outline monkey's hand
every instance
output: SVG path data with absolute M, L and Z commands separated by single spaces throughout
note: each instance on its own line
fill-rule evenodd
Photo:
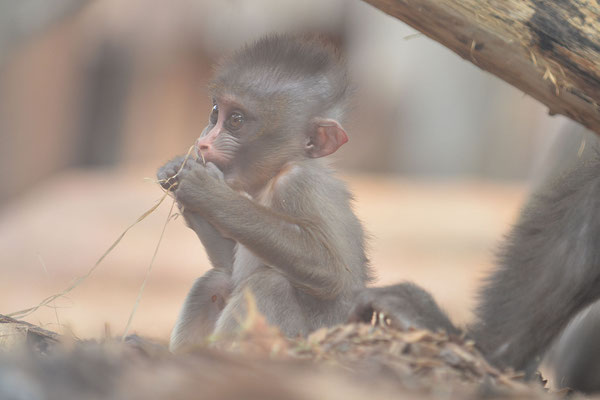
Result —
M 185 156 L 177 156 L 158 169 L 157 174 L 158 181 L 164 189 L 170 191 L 174 191 L 179 183 L 180 177 L 179 172 L 185 159 Z M 183 168 L 185 170 L 189 170 L 192 165 L 196 163 L 195 159 L 189 158 L 187 159 L 186 164 Z
M 218 185 L 225 180 L 223 174 L 214 164 L 208 162 L 206 166 L 193 160 L 188 160 L 177 176 L 172 178 L 180 169 L 185 157 L 177 157 L 158 170 L 158 178 L 164 180 L 160 183 L 168 190 L 173 191 L 182 214 L 187 224 L 197 235 L 204 246 L 213 267 L 227 271 L 232 270 L 235 242 L 225 237 L 212 226 L 198 211 L 197 205 L 210 190 L 206 186 L 206 179 Z
M 224 175 L 222 171 L 213 163 L 212 162 L 208 162 L 205 166 L 205 170 L 209 176 L 210 176 L 220 182 L 224 183 L 225 181 Z
M 178 185 L 175 191 L 175 196 L 179 204 L 187 210 L 201 213 L 205 207 L 214 207 L 216 202 L 217 207 L 222 206 L 222 199 L 217 192 L 223 192 L 219 189 L 226 186 L 223 173 L 219 170 L 217 166 L 210 162 L 205 165 L 195 162 L 182 170 L 178 177 Z M 224 192 L 231 192 L 228 187 Z
M 420 287 L 411 283 L 402 283 L 397 285 L 378 288 L 367 288 L 359 293 L 354 307 L 350 315 L 349 322 L 371 322 L 374 314 L 378 318 L 382 315 L 385 322 L 394 327 L 405 331 L 410 328 L 423 329 L 434 331 L 442 330 L 455 335 L 460 331 L 453 325 L 447 316 L 439 307 L 431 295 Z

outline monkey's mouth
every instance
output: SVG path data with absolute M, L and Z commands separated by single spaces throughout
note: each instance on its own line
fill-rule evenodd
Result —
M 216 165 L 219 169 L 223 171 L 227 167 L 228 163 L 227 159 L 216 154 L 210 151 L 202 151 L 196 147 L 195 149 L 196 157 L 196 161 L 205 165 L 210 162 Z
M 207 161 L 206 158 L 202 152 L 198 151 L 198 149 L 196 149 L 196 161 L 199 162 L 200 162 L 205 165 Z
M 201 163 L 205 164 L 208 162 L 212 162 L 216 164 L 217 164 L 214 155 L 209 151 L 203 151 L 198 148 L 198 146 L 195 146 L 196 160 Z

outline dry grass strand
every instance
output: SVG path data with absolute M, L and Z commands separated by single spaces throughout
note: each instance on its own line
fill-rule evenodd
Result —
M 77 278 L 65 289 L 59 293 L 46 297 L 37 305 L 26 309 L 7 314 L 8 317 L 15 318 L 23 318 L 30 315 L 42 307 L 47 306 L 59 298 L 65 296 L 89 278 L 102 262 L 114 249 L 121 241 L 126 234 L 135 226 L 156 210 L 162 203 L 169 194 L 171 188 L 175 185 L 171 185 L 168 189 L 163 189 L 164 194 L 157 203 L 145 212 L 124 230 L 119 236 L 109 247 L 89 270 L 84 275 Z M 188 151 L 181 166 L 175 175 L 169 179 L 178 176 L 183 169 L 194 147 L 195 146 L 191 146 Z M 158 180 L 157 184 L 164 180 Z M 158 249 L 159 241 L 155 253 Z M 152 262 L 155 260 L 153 256 Z M 151 264 L 149 269 L 151 269 Z M 164 234 L 164 226 L 163 231 Z M 161 237 L 162 240 L 162 232 Z

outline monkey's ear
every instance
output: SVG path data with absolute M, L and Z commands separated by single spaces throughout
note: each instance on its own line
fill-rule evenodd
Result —
M 306 149 L 308 156 L 312 158 L 317 158 L 326 156 L 335 152 L 341 146 L 349 140 L 346 133 L 342 126 L 336 120 L 321 118 L 314 119 L 307 138 Z

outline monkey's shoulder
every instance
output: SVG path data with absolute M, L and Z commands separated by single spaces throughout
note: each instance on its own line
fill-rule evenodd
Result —
M 288 164 L 272 181 L 268 189 L 268 196 L 269 204 L 276 207 L 281 206 L 288 208 L 301 208 L 305 210 L 314 207 L 324 209 L 334 207 L 338 209 L 349 208 L 352 197 L 344 182 L 335 176 L 334 171 L 322 163 L 306 163 Z

